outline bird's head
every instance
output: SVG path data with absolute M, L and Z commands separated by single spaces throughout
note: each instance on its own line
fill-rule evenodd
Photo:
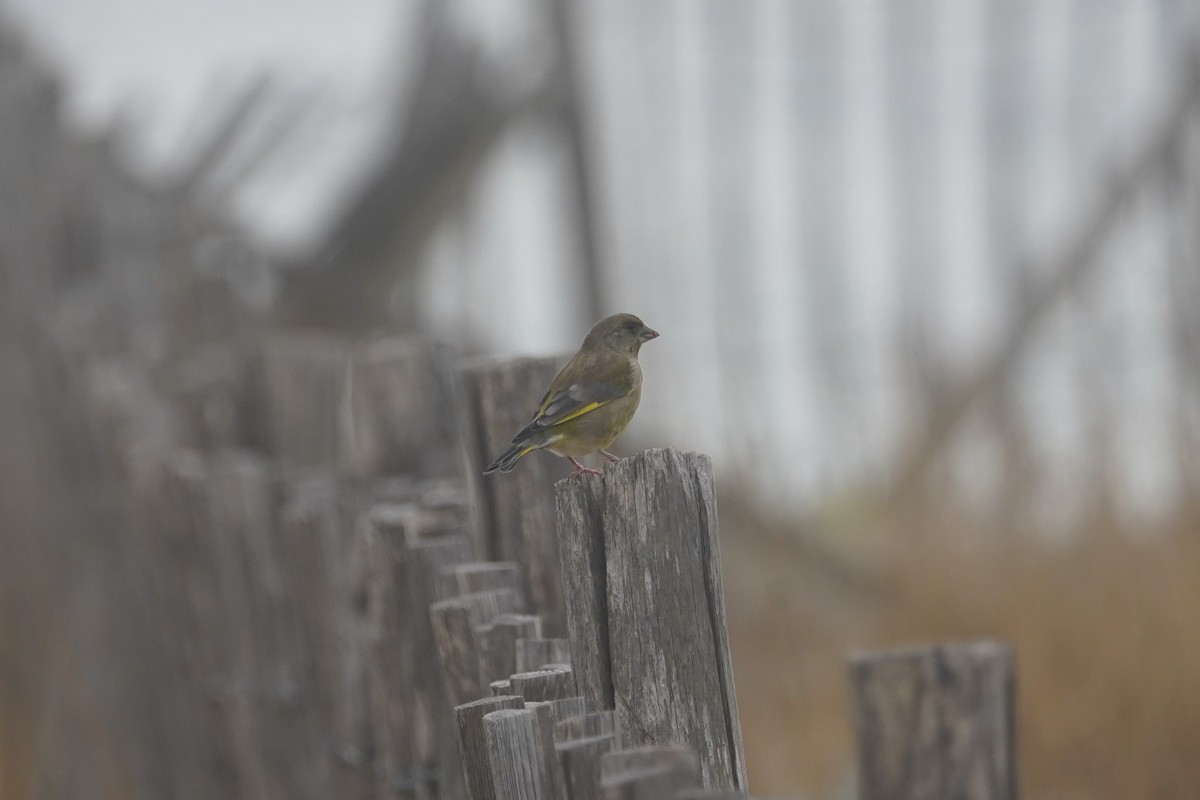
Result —
M 622 313 L 607 317 L 596 323 L 589 332 L 584 343 L 584 347 L 601 347 L 636 356 L 642 344 L 659 336 L 657 332 L 648 327 L 637 317 L 631 314 Z

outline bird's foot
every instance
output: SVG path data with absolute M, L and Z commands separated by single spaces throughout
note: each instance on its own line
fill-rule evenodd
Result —
M 568 459 L 573 465 L 575 469 L 570 474 L 568 477 L 573 477 L 584 474 L 602 475 L 601 471 L 599 470 L 586 467 L 581 464 L 573 457 L 568 457 Z
M 603 449 L 598 451 L 610 462 L 616 462 L 621 461 L 619 457 Z

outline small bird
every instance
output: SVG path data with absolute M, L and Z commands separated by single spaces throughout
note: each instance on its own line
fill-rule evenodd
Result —
M 627 426 L 637 409 L 641 397 L 642 373 L 637 359 L 641 344 L 660 336 L 633 314 L 621 313 L 603 319 L 592 327 L 579 350 L 554 378 L 529 424 L 514 436 L 509 447 L 484 470 L 485 475 L 497 471 L 510 473 L 518 460 L 534 450 L 546 449 L 569 460 L 574 466 L 571 477 L 583 473 L 600 474 L 599 470 L 584 467 L 576 458 L 599 451 L 612 462 L 620 459 L 605 450 Z

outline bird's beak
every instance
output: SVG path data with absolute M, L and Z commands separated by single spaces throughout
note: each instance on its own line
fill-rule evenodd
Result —
M 649 341 L 658 337 L 660 334 L 656 331 L 645 326 L 640 333 L 640 337 L 643 342 Z

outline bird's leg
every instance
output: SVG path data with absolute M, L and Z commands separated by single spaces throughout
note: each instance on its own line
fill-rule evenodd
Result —
M 601 448 L 599 451 L 610 462 L 616 462 L 620 460 L 619 457 Z
M 582 474 L 587 474 L 602 475 L 601 471 L 594 469 L 585 467 L 573 457 L 567 456 L 568 460 L 576 467 L 568 477 L 573 477 Z

